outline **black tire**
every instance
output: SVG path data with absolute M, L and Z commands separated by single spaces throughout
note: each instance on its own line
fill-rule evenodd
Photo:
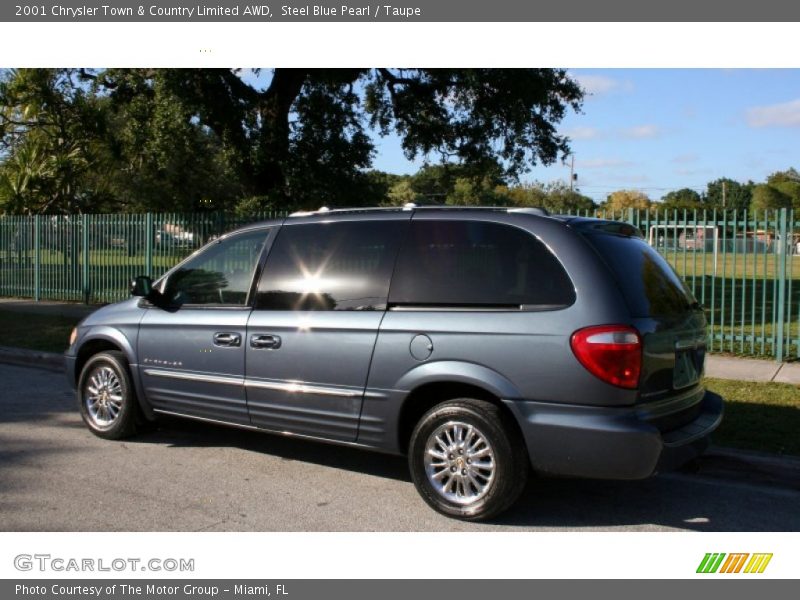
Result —
M 408 458 L 412 480 L 423 499 L 435 510 L 447 516 L 472 521 L 488 519 L 501 513 L 517 501 L 527 482 L 529 467 L 526 449 L 514 422 L 498 407 L 489 402 L 473 399 L 454 399 L 435 406 L 422 417 L 413 430 L 409 446 Z M 482 470 L 477 461 L 490 459 L 480 457 L 466 466 L 468 451 L 459 458 L 457 450 L 451 455 L 433 440 L 449 431 L 457 424 L 464 424 L 473 428 L 472 432 L 482 436 L 493 455 L 490 464 L 494 464 L 494 470 Z M 482 484 L 481 488 L 463 478 L 460 489 L 457 478 L 449 499 L 443 482 L 436 488 L 432 480 L 451 483 L 449 472 L 461 468 L 470 469 L 471 481 Z M 443 454 L 442 458 L 429 459 L 438 463 L 425 465 L 429 448 Z
M 91 432 L 101 438 L 117 440 L 126 438 L 136 433 L 136 426 L 138 407 L 134 389 L 130 377 L 127 362 L 123 353 L 118 351 L 105 351 L 92 356 L 85 364 L 80 375 L 77 388 L 77 396 L 80 412 L 84 422 Z M 100 399 L 99 404 L 90 401 L 90 396 L 98 396 L 91 391 L 99 389 L 95 384 L 99 381 L 108 381 L 106 395 Z

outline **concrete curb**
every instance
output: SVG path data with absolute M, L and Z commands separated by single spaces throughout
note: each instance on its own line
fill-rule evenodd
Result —
M 41 300 L 42 301 L 35 301 L 23 299 L 7 298 L 0 298 L 0 310 L 71 318 L 78 320 L 82 319 L 103 306 L 102 304 L 98 304 L 88 305 L 75 302 L 65 302 Z
M 766 360 L 713 355 L 707 355 L 705 365 L 705 376 L 712 378 L 756 382 L 767 382 L 786 383 L 800 386 L 800 362 L 786 362 L 780 363 L 773 361 Z
M 0 346 L 0 362 L 10 364 L 27 367 L 44 369 L 57 372 L 63 372 L 65 368 L 64 358 L 62 354 L 23 349 L 10 347 Z

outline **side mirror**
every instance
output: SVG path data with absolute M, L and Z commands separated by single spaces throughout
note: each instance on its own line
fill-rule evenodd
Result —
M 143 297 L 149 297 L 153 290 L 152 283 L 153 285 L 152 279 L 147 276 L 137 276 L 131 281 L 130 288 L 130 293 L 132 296 Z

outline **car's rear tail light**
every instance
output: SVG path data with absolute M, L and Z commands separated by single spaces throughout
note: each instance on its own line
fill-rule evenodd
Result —
M 620 325 L 605 325 L 585 328 L 577 331 L 571 336 L 571 347 L 579 362 L 591 373 L 607 383 L 623 388 L 634 389 L 638 388 L 642 359 L 642 346 L 640 334 L 632 327 Z

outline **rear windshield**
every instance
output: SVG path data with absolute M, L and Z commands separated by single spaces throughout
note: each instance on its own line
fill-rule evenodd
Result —
M 685 313 L 696 301 L 681 279 L 663 257 L 641 238 L 605 233 L 586 233 L 585 237 L 606 262 L 614 274 L 634 317 L 665 316 Z

